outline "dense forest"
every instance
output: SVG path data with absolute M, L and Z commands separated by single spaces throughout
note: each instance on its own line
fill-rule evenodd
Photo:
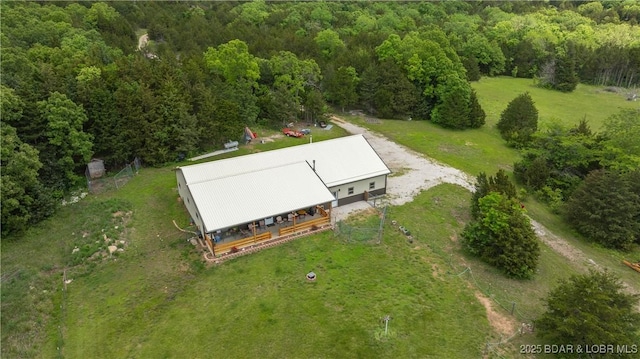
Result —
M 426 120 L 454 130 L 483 126 L 485 115 L 469 82 L 484 76 L 500 75 L 533 78 L 539 86 L 559 91 L 571 91 L 580 83 L 633 88 L 640 84 L 640 1 L 589 1 L 508 2 L 478 1 L 414 2 L 77 2 L 3 2 L 1 6 L 2 188 L 2 234 L 18 232 L 52 214 L 63 195 L 83 183 L 86 163 L 96 156 L 104 160 L 108 168 L 117 168 L 139 156 L 147 165 L 161 165 L 183 156 L 219 146 L 226 141 L 239 139 L 245 126 L 277 127 L 294 120 L 318 121 L 332 105 L 336 108 L 360 108 L 381 118 Z M 590 148 L 625 140 L 572 129 L 556 129 L 553 142 L 534 134 L 524 160 L 516 168 L 516 177 L 532 188 L 567 200 L 592 170 L 600 170 L 590 180 L 612 176 L 619 156 L 627 167 L 633 167 L 639 153 L 626 153 L 624 143 L 597 158 L 577 158 L 570 173 L 550 156 L 568 144 Z M 629 174 L 620 177 L 630 192 L 638 191 Z M 639 115 L 630 113 L 619 118 L 618 125 Z M 149 42 L 138 43 L 142 34 L 148 34 Z M 631 233 L 639 233 L 640 228 L 630 228 Z

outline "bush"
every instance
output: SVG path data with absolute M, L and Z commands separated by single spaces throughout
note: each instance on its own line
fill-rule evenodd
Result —
M 640 236 L 640 224 L 637 220 L 640 216 L 640 197 L 634 186 L 638 186 L 631 172 L 625 176 L 613 171 L 598 170 L 590 173 L 582 184 L 576 189 L 568 200 L 565 209 L 568 223 L 586 237 L 607 247 L 625 250 L 629 250 L 636 238 Z
M 612 273 L 591 271 L 586 275 L 575 275 L 561 283 L 547 295 L 546 302 L 547 311 L 536 321 L 537 335 L 550 344 L 589 344 L 593 343 L 609 345 L 631 345 L 640 341 L 637 324 L 640 320 L 640 314 L 635 311 L 634 307 L 638 301 L 638 295 L 627 294 L 622 283 Z
M 497 127 L 503 138 L 507 141 L 510 146 L 517 147 L 524 147 L 531 141 L 531 135 L 537 131 L 538 112 L 529 93 L 525 92 L 517 97 L 509 103 L 507 107 L 502 113 L 499 121 Z
M 479 200 L 479 207 L 478 218 L 466 226 L 462 234 L 463 244 L 468 252 L 479 257 L 484 261 L 504 271 L 508 276 L 516 278 L 528 278 L 532 277 L 537 266 L 540 251 L 538 241 L 532 228 L 529 218 L 525 216 L 519 203 L 513 198 L 509 198 L 493 191 Z
M 553 213 L 559 214 L 563 205 L 563 200 L 562 191 L 559 189 L 555 189 L 555 190 L 548 186 L 543 186 L 540 190 L 536 191 L 536 196 L 541 200 L 549 205 Z

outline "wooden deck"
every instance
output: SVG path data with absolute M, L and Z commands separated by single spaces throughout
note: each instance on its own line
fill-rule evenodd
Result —
M 324 209 L 319 208 L 320 217 L 309 220 L 299 222 L 289 226 L 283 227 L 277 229 L 277 235 L 273 235 L 271 231 L 261 233 L 223 243 L 213 243 L 207 235 L 207 245 L 210 246 L 210 252 L 215 256 L 238 252 L 244 250 L 245 248 L 258 246 L 274 242 L 283 237 L 294 236 L 301 233 L 310 232 L 320 228 L 325 228 L 331 223 L 331 219 L 328 213 Z

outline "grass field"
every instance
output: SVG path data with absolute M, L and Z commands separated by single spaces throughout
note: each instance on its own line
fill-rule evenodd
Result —
M 469 192 L 454 185 L 440 185 L 420 194 L 413 202 L 388 209 L 383 241 L 380 245 L 348 243 L 328 231 L 216 266 L 207 268 L 184 234 L 174 227 L 172 220 L 185 227 L 189 219 L 175 189 L 174 165 L 163 168 L 145 168 L 120 190 L 89 197 L 73 205 L 62 208 L 55 216 L 30 230 L 22 239 L 2 240 L 2 358 L 112 358 L 201 357 L 232 358 L 256 357 L 399 358 L 440 358 L 481 357 L 487 342 L 498 342 L 502 336 L 488 320 L 486 310 L 477 298 L 481 294 L 491 299 L 495 312 L 514 327 L 541 314 L 541 300 L 558 280 L 587 269 L 583 263 L 572 263 L 544 245 L 539 270 L 532 281 L 509 280 L 494 269 L 462 253 L 456 236 L 469 219 Z M 492 174 L 499 168 L 509 169 L 519 153 L 506 147 L 493 126 L 464 132 L 444 130 L 427 122 L 387 121 L 372 125 L 352 116 L 351 120 L 381 133 L 417 151 L 475 176 L 480 170 Z M 531 199 L 526 202 L 529 214 L 628 282 L 637 284 L 637 274 L 619 264 L 620 254 L 583 242 L 541 204 Z M 489 124 L 496 121 L 486 103 L 503 88 L 504 105 L 529 85 L 521 79 L 484 79 L 474 85 L 489 116 Z M 256 143 L 216 159 L 304 143 L 308 140 L 284 137 L 265 144 Z M 104 249 L 103 236 L 125 241 L 124 251 L 103 259 L 91 257 L 91 252 Z M 500 347 L 495 357 L 518 357 L 517 344 L 536 342 L 533 336 L 522 336 Z M 331 131 L 313 130 L 314 141 L 341 136 L 346 133 L 335 126 Z M 391 224 L 392 219 L 410 229 L 415 239 L 412 244 Z M 534 87 L 530 90 L 543 117 L 545 97 L 536 97 Z M 312 269 L 319 279 L 308 283 L 303 276 Z M 391 315 L 387 336 L 380 318 Z M 63 272 L 70 281 L 63 292 Z M 597 99 L 608 99 L 608 92 Z
M 640 108 L 640 103 L 627 101 L 625 92 L 615 93 L 604 91 L 604 87 L 579 84 L 572 93 L 564 93 L 543 89 L 536 86 L 532 79 L 519 79 L 508 77 L 498 77 L 492 78 L 484 77 L 479 81 L 470 83 L 477 92 L 479 100 L 487 115 L 487 123 L 490 127 L 496 124 L 502 112 L 510 101 L 523 92 L 529 92 L 539 113 L 539 128 L 554 121 L 558 121 L 570 127 L 576 124 L 586 116 L 587 121 L 594 131 L 599 131 L 605 119 L 614 114 L 621 108 Z

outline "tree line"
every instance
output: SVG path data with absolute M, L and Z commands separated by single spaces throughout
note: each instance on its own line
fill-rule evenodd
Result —
M 300 118 L 311 122 L 322 117 L 330 105 L 340 108 L 358 107 L 384 118 L 428 120 L 448 128 L 461 129 L 483 126 L 485 115 L 469 83 L 481 76 L 504 75 L 539 78 L 539 84 L 568 92 L 577 81 L 630 86 L 638 84 L 640 36 L 636 25 L 640 7 L 637 1 L 592 3 L 561 1 L 548 3 L 520 2 L 424 2 L 401 4 L 390 2 L 267 2 L 259 0 L 245 3 L 218 2 L 168 3 L 146 2 L 77 3 L 57 2 L 5 2 L 0 4 L 2 47 L 1 71 L 3 156 L 2 161 L 2 234 L 17 232 L 51 214 L 57 202 L 67 191 L 82 184 L 85 165 L 93 157 L 103 158 L 108 168 L 116 168 L 138 156 L 149 165 L 160 165 L 192 153 L 220 146 L 223 142 L 239 138 L 245 125 L 278 126 Z M 138 50 L 138 38 L 146 30 L 150 44 Z

